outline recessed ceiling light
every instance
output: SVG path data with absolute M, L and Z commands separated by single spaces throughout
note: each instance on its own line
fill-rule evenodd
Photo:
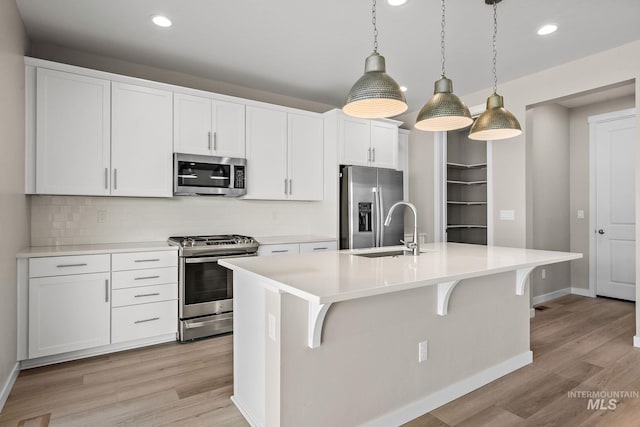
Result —
M 400 90 L 403 92 L 406 92 L 407 91 L 407 87 L 405 86 L 400 86 Z
M 153 15 L 151 18 L 152 22 L 158 26 L 163 27 L 170 27 L 172 24 L 171 20 L 165 16 L 161 15 Z
M 547 24 L 540 27 L 537 32 L 538 35 L 547 35 L 552 33 L 556 31 L 558 27 L 556 25 L 552 24 Z
M 387 0 L 388 4 L 392 6 L 400 6 L 406 3 L 408 1 L 406 0 Z

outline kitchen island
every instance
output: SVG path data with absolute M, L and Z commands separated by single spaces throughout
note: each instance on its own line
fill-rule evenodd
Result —
M 234 401 L 249 423 L 255 426 L 399 425 L 530 363 L 533 357 L 529 343 L 529 296 L 528 277 L 534 267 L 581 258 L 582 254 L 447 243 L 425 245 L 419 256 L 389 254 L 392 248 L 221 260 L 220 264 L 234 271 Z

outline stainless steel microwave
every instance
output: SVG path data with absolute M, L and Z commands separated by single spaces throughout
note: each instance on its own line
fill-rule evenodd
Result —
M 226 157 L 221 157 L 175 153 L 174 158 L 174 195 L 210 195 L 241 196 L 246 194 L 246 159 Z

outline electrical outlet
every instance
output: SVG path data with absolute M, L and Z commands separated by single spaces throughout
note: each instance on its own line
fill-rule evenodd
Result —
M 542 269 L 541 272 L 541 279 L 544 279 L 542 280 L 546 279 L 546 269 Z
M 418 345 L 418 361 L 421 362 L 426 361 L 428 358 L 428 342 L 426 339 L 425 341 L 419 342 Z
M 580 219 L 584 219 L 585 217 L 585 215 L 584 210 L 578 210 L 577 213 L 577 218 Z
M 98 210 L 97 213 L 97 223 L 104 223 L 106 222 L 107 212 L 104 210 Z

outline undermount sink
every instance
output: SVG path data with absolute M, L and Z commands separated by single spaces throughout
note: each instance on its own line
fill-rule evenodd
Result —
M 383 251 L 385 252 L 376 251 L 378 252 L 359 253 L 353 255 L 370 258 L 388 257 L 407 256 L 411 256 L 413 251 L 401 250 L 394 250 L 392 251 Z

